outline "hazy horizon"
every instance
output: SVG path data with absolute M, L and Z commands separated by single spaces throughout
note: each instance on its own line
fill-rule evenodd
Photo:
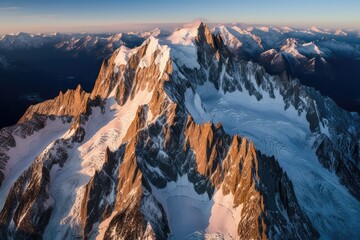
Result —
M 252 25 L 262 25 L 285 26 L 300 28 L 307 28 L 312 26 L 335 29 L 339 28 L 360 30 L 360 15 L 358 11 L 360 7 L 360 2 L 353 0 L 345 0 L 341 2 L 333 0 L 316 2 L 308 0 L 297 2 L 278 0 L 271 1 L 259 0 L 252 2 L 229 0 L 224 0 L 220 4 L 214 0 L 203 0 L 195 1 L 185 0 L 178 2 L 159 0 L 150 1 L 141 0 L 129 2 L 123 2 L 112 0 L 105 0 L 101 2 L 93 0 L 81 0 L 74 2 L 70 0 L 51 2 L 44 0 L 3 0 L 0 4 L 0 34 L 23 32 L 34 33 L 62 32 L 66 33 L 83 32 L 109 32 L 149 30 L 161 25 L 165 26 L 186 23 L 200 18 L 209 23 L 226 23 L 239 22 Z
M 62 27 L 47 29 L 37 29 L 40 31 L 33 31 L 21 30 L 9 32 L 4 32 L 0 30 L 0 35 L 12 34 L 25 33 L 31 34 L 35 34 L 39 33 L 44 34 L 56 33 L 56 32 L 64 34 L 89 33 L 100 34 L 118 33 L 133 32 L 150 31 L 157 28 L 172 31 L 189 23 L 191 23 L 198 20 L 195 19 L 190 21 L 177 23 L 136 23 L 127 23 L 98 26 L 92 26 L 66 27 Z M 279 28 L 284 27 L 290 27 L 294 29 L 309 29 L 314 26 L 322 30 L 330 30 L 334 31 L 340 29 L 347 31 L 360 31 L 360 28 L 331 27 L 327 27 L 316 25 L 296 26 L 298 25 L 285 25 L 275 24 L 259 23 L 227 22 L 220 23 L 209 22 L 202 20 L 200 20 L 211 27 L 224 24 L 225 25 L 240 24 L 240 25 L 257 27 L 264 26 L 275 27 Z

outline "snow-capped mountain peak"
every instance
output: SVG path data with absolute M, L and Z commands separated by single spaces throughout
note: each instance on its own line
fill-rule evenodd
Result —
M 0 204 L 1 238 L 24 238 L 28 236 L 40 236 L 46 239 L 65 239 L 71 237 L 87 239 L 136 239 L 152 236 L 158 239 L 232 239 L 278 239 L 359 238 L 360 187 L 359 154 L 359 115 L 349 113 L 339 108 L 333 101 L 311 88 L 302 85 L 298 80 L 266 73 L 265 69 L 252 61 L 238 60 L 235 51 L 226 45 L 232 38 L 244 39 L 243 45 L 256 41 L 256 34 L 266 33 L 258 29 L 246 30 L 246 35 L 231 27 L 218 26 L 215 36 L 204 23 L 187 25 L 168 36 L 150 37 L 137 47 L 122 46 L 104 61 L 94 87 L 89 95 L 79 87 L 60 94 L 54 99 L 32 106 L 17 125 L 0 130 Z M 315 43 L 308 44 L 287 37 L 278 48 L 265 51 L 264 57 L 299 57 L 301 48 L 317 50 Z M 81 36 L 88 46 L 100 38 Z M 277 34 L 270 28 L 267 34 Z
M 203 23 L 202 22 L 196 21 L 190 24 L 187 24 L 175 31 L 172 35 L 167 38 L 172 44 L 191 45 L 193 45 L 193 42 L 196 36 L 197 36 L 198 30 L 199 25 Z
M 324 33 L 324 32 L 315 26 L 312 26 L 309 30 L 313 31 L 311 32 L 320 33 Z
M 335 35 L 340 36 L 347 36 L 347 33 L 340 29 L 336 29 L 335 34 Z

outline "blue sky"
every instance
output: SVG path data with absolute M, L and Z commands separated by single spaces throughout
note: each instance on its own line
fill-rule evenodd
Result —
M 151 28 L 159 23 L 165 24 L 170 23 L 184 23 L 200 18 L 208 22 L 224 23 L 239 22 L 253 24 L 262 24 L 296 26 L 315 26 L 331 28 L 351 28 L 360 29 L 360 0 L 354 0 L 275 0 L 179 0 L 175 1 L 169 0 L 132 0 L 128 1 L 114 0 L 7 0 L 0 0 L 0 33 L 17 32 L 21 31 L 30 32 L 80 32 L 85 31 L 92 32 L 104 32 L 146 28 Z

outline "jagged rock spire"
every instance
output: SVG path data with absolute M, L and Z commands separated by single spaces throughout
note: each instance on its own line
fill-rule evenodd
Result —
M 151 235 L 161 239 L 198 237 L 202 238 L 218 236 L 223 238 L 248 239 L 284 238 L 295 239 L 318 239 L 320 234 L 326 234 L 339 224 L 349 224 L 344 221 L 335 221 L 333 216 L 357 219 L 357 215 L 341 202 L 333 203 L 344 211 L 345 216 L 333 210 L 330 217 L 312 206 L 321 203 L 318 198 L 304 199 L 309 189 L 314 196 L 347 190 L 334 181 L 330 183 L 322 178 L 325 170 L 316 165 L 314 151 L 299 160 L 294 143 L 305 149 L 315 147 L 321 163 L 329 168 L 334 167 L 340 176 L 356 168 L 356 160 L 344 158 L 353 155 L 344 153 L 359 150 L 350 144 L 358 139 L 356 133 L 346 127 L 355 120 L 335 107 L 331 113 L 347 118 L 331 117 L 326 107 L 331 105 L 319 95 L 293 81 L 285 81 L 269 75 L 259 66 L 250 62 L 235 62 L 219 35 L 214 36 L 205 24 L 201 23 L 195 28 L 181 29 L 163 41 L 169 45 L 160 44 L 158 39 L 151 37 L 136 49 L 120 48 L 104 62 L 94 88 L 90 95 L 78 88 L 59 95 L 54 99 L 32 107 L 24 118 L 23 123 L 0 132 L 0 179 L 5 187 L 0 189 L 3 193 L 0 197 L 4 205 L 0 212 L 0 234 L 2 238 L 30 236 L 48 238 L 75 236 L 86 239 L 96 237 L 107 239 L 115 238 L 136 239 Z M 330 138 L 336 130 L 332 128 L 326 134 L 323 128 L 332 124 L 342 131 L 338 139 L 342 146 L 337 149 Z M 358 181 L 351 181 L 356 174 L 341 178 L 356 197 Z M 272 115 L 266 122 L 266 135 L 257 138 L 263 123 L 253 126 L 260 118 Z M 297 181 L 303 172 L 310 173 L 304 181 L 315 180 L 319 185 L 302 185 Z M 47 116 L 47 114 L 76 116 L 73 126 L 60 117 Z M 356 210 L 360 207 L 349 193 L 343 199 Z M 270 141 L 266 156 L 258 150 Z M 292 126 L 291 132 L 279 131 L 284 126 Z M 314 145 L 302 139 L 316 137 Z M 290 168 L 305 163 L 307 168 Z M 317 216 L 326 216 L 324 225 Z M 218 119 L 222 119 L 221 124 L 215 124 Z M 306 200 L 314 202 L 306 206 Z M 356 222 L 347 226 L 359 226 Z M 192 60 L 191 64 L 183 63 Z

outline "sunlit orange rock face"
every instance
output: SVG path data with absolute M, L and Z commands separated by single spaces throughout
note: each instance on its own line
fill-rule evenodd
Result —
M 205 113 L 199 116 L 191 115 L 191 110 L 186 101 L 186 94 L 195 94 L 197 88 L 207 83 L 224 95 L 240 90 L 258 101 L 265 97 L 264 90 L 275 99 L 274 88 L 269 82 L 270 77 L 259 66 L 237 65 L 224 43 L 220 35 L 213 35 L 208 27 L 201 23 L 197 28 L 197 35 L 189 48 L 197 58 L 198 68 L 192 69 L 170 55 L 168 46 L 151 37 L 136 49 L 119 48 L 109 59 L 104 61 L 92 92 L 87 94 L 79 87 L 60 94 L 56 98 L 30 107 L 16 126 L 0 131 L 0 168 L 4 185 L 7 189 L 0 214 L 0 238 L 24 239 L 28 236 L 47 239 L 151 239 L 207 238 L 240 239 L 318 239 L 321 235 L 299 202 L 291 179 L 281 166 L 276 157 L 263 154 L 248 136 L 226 132 L 224 123 L 209 122 L 207 109 L 200 103 L 193 108 L 201 108 Z M 315 135 L 321 124 L 314 103 L 306 108 L 299 94 L 303 91 L 299 85 L 289 83 L 289 79 L 276 78 L 288 91 L 282 91 L 285 108 L 293 107 L 300 115 L 305 110 L 310 132 Z M 331 142 L 320 142 L 317 152 L 331 149 Z M 46 143 L 38 146 L 31 141 L 33 136 L 37 141 L 40 137 Z M 189 229 L 179 229 L 188 222 L 192 223 Z M 15 176 L 13 182 L 7 179 L 9 172 Z M 14 170 L 12 164 L 24 170 L 18 172 Z M 17 148 L 19 142 L 24 144 L 25 148 Z M 184 220 L 182 212 L 190 212 Z M 54 135 L 45 135 L 54 130 Z M 31 147 L 36 150 L 25 152 Z M 17 154 L 10 152 L 16 148 Z M 183 231 L 187 236 L 180 236 Z M 34 158 L 29 160 L 25 155 Z

